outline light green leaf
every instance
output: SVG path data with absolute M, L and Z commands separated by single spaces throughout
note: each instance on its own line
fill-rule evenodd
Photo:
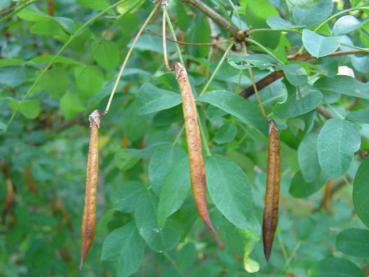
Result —
M 161 189 L 159 200 L 158 209 L 158 223 L 160 227 L 163 227 L 168 217 L 177 211 L 181 207 L 185 200 L 188 194 L 190 187 L 189 164 L 188 157 L 185 157 L 180 160 L 177 160 L 166 179 Z
M 181 98 L 179 94 L 174 92 L 165 90 L 158 88 L 147 82 L 139 89 L 137 103 L 139 110 L 140 114 L 148 114 L 168 109 L 176 106 L 181 103 Z
M 117 44 L 111 41 L 102 41 L 101 43 L 97 43 L 96 47 L 93 53 L 93 56 L 98 65 L 99 65 L 106 69 L 110 70 L 115 68 L 119 65 L 121 61 L 121 57 L 119 48 Z
M 309 270 L 309 277 L 364 277 L 363 272 L 355 264 L 348 260 L 341 258 L 327 258 L 313 265 Z
M 157 200 L 155 196 L 147 190 L 146 192 L 142 194 L 137 201 L 135 210 L 135 214 L 136 224 L 138 229 L 141 236 L 152 250 L 159 252 L 167 251 L 171 249 L 176 246 L 179 241 L 181 237 L 181 231 L 178 225 L 174 221 L 168 220 L 163 228 L 160 228 L 157 222 Z
M 212 201 L 217 208 L 226 218 L 229 221 L 237 227 L 241 229 L 250 231 L 257 234 L 260 226 L 255 213 L 255 208 L 250 188 L 246 176 L 240 167 L 233 161 L 225 157 L 217 155 L 213 155 L 206 162 L 206 169 L 207 187 Z
M 312 181 L 310 182 L 306 182 L 303 177 L 302 173 L 299 170 L 294 176 L 291 182 L 289 190 L 289 193 L 296 198 L 304 198 L 309 196 L 313 194 L 319 190 L 324 184 L 325 180 L 322 177 L 318 176 Z
M 299 86 L 304 85 L 307 83 L 307 74 L 305 70 L 301 65 L 297 64 L 288 64 L 284 66 L 283 69 L 285 76 L 290 83 L 295 86 Z
M 369 200 L 368 202 L 369 184 L 368 182 L 369 178 L 369 160 L 367 157 L 361 164 L 356 174 L 353 184 L 353 201 L 355 210 L 358 216 L 365 225 L 369 227 Z
M 268 18 L 267 21 L 266 21 L 270 28 L 271 27 L 273 29 L 291 29 L 299 27 L 295 25 L 294 25 L 280 17 L 281 16 L 272 16 Z
M 233 141 L 237 134 L 237 128 L 234 124 L 228 123 L 225 124 L 217 130 L 216 135 L 215 133 L 214 141 L 219 144 L 224 144 L 229 143 Z
M 87 66 L 83 67 L 77 67 L 74 72 L 75 77 L 77 86 L 79 90 L 80 90 L 83 97 L 89 97 L 95 95 L 99 92 L 102 87 L 104 79 L 102 72 L 95 67 L 91 66 Z
M 349 96 L 357 97 L 365 99 L 369 99 L 369 95 L 365 88 L 365 84 L 351 77 L 347 76 L 336 76 L 331 78 L 327 77 L 323 77 L 317 81 L 314 85 L 317 88 L 323 93 L 337 93 Z
M 173 146 L 172 144 L 164 144 L 157 147 L 152 156 L 150 160 L 149 165 L 148 171 L 150 183 L 155 193 L 159 193 L 161 188 L 164 184 L 173 167 L 174 167 L 176 162 L 183 159 L 186 155 L 185 151 L 177 146 Z
M 352 229 L 347 229 L 338 234 L 336 241 L 336 245 L 337 249 L 347 255 L 358 257 L 364 257 L 369 258 L 369 230 L 350 228 Z
M 315 25 L 321 22 L 329 16 L 330 16 L 333 10 L 333 1 L 302 1 L 298 0 L 300 1 L 295 1 L 295 5 L 292 10 L 293 14 L 293 18 L 294 18 L 297 24 L 305 25 L 308 26 Z
M 336 51 L 338 48 L 340 44 L 339 39 L 336 37 L 327 37 L 320 35 L 319 35 L 314 32 L 307 29 L 304 29 L 302 35 L 302 41 L 305 48 L 313 57 L 317 57 L 317 58 L 325 56 L 330 54 Z
M 114 158 L 113 164 L 118 168 L 123 171 L 128 170 L 135 166 L 140 159 L 140 156 L 136 155 L 136 153 L 131 151 L 129 150 L 131 149 L 126 149 L 122 148 L 124 149 L 120 149 L 115 153 Z
M 286 102 L 282 104 L 277 104 L 273 110 L 275 114 L 283 118 L 287 118 L 294 117 L 305 114 L 315 109 L 321 102 L 323 97 L 320 91 L 310 86 L 306 86 L 298 91 L 296 91 L 289 96 Z
M 253 104 L 239 96 L 226 91 L 211 91 L 199 97 L 198 101 L 207 103 L 212 105 L 236 117 L 242 122 L 255 128 L 260 130 L 263 134 L 267 134 L 267 123 L 265 119 L 261 113 L 259 108 L 257 104 Z
M 104 9 L 110 5 L 108 0 L 77 0 L 80 4 L 88 8 L 94 9 L 96 10 L 100 10 Z
M 359 20 L 355 17 L 351 15 L 345 15 L 338 19 L 334 24 L 332 32 L 334 36 L 343 35 L 352 32 L 360 28 L 361 26 L 361 24 Z
M 298 148 L 298 160 L 301 172 L 306 182 L 311 182 L 317 179 L 320 174 L 320 170 L 317 151 L 317 142 L 318 134 L 314 133 L 310 133 L 302 140 Z
M 118 210 L 123 212 L 130 213 L 134 212 L 134 209 L 138 199 L 143 192 L 144 194 L 145 187 L 143 186 L 145 185 L 140 182 L 134 181 L 130 181 L 132 182 L 125 182 L 121 184 L 118 188 L 119 189 L 112 194 L 112 195 L 114 206 L 114 208 Z
M 51 96 L 55 98 L 59 98 L 64 95 L 64 94 L 67 90 L 69 86 L 69 77 L 67 72 L 64 68 L 56 66 L 55 66 L 46 73 L 42 78 L 39 86 L 44 90 Z
M 134 222 L 132 222 L 114 230 L 108 235 L 104 241 L 101 260 L 106 261 L 106 260 L 113 261 L 117 261 L 117 271 L 119 272 L 119 276 L 129 276 L 137 271 L 144 257 L 145 244 L 138 232 Z
M 30 100 L 19 101 L 15 99 L 10 99 L 9 104 L 10 107 L 15 111 L 19 111 L 22 115 L 28 119 L 34 119 L 39 115 L 40 111 L 40 104 L 39 100 L 36 99 Z
M 355 122 L 369 124 L 369 109 L 363 109 L 355 111 L 354 111 L 350 113 L 346 116 L 346 119 Z
M 70 119 L 72 118 L 81 112 L 83 112 L 85 109 L 77 95 L 70 92 L 68 92 L 61 98 L 60 103 L 60 109 L 62 113 L 66 119 Z
M 347 171 L 352 161 L 354 153 L 360 148 L 361 140 L 359 131 L 355 125 L 348 121 L 336 119 L 331 119 L 326 121 L 318 136 L 318 140 L 317 142 L 319 163 L 324 177 L 329 178 L 341 176 Z

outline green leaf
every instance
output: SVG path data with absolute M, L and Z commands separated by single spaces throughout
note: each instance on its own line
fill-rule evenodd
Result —
M 39 115 L 40 111 L 40 104 L 39 100 L 36 99 L 30 100 L 19 101 L 15 99 L 10 99 L 9 104 L 10 107 L 15 111 L 19 111 L 22 115 L 28 119 L 34 119 Z
M 93 53 L 93 56 L 98 65 L 108 70 L 114 69 L 120 64 L 121 58 L 120 52 L 119 48 L 117 44 L 111 41 L 102 41 L 101 43 L 97 43 L 97 45 Z
M 314 133 L 310 133 L 302 140 L 298 148 L 298 160 L 301 172 L 306 182 L 311 182 L 317 179 L 320 174 L 320 170 L 317 151 L 317 142 L 318 134 Z
M 293 197 L 298 198 L 304 198 L 309 196 L 313 194 L 319 190 L 324 184 L 325 181 L 322 177 L 318 176 L 312 181 L 310 182 L 305 181 L 301 172 L 302 171 L 298 171 L 294 176 L 291 181 L 289 192 Z
M 70 119 L 77 115 L 78 114 L 84 111 L 85 109 L 77 95 L 70 92 L 68 92 L 61 98 L 60 103 L 60 109 L 62 113 L 66 119 Z
M 356 174 L 353 184 L 353 202 L 355 210 L 358 216 L 365 225 L 369 227 L 369 200 L 368 202 L 369 184 L 368 182 L 369 178 L 369 160 L 367 157 L 361 164 Z
M 158 252 L 162 252 L 167 251 L 175 247 L 179 241 L 181 237 L 181 232 L 178 225 L 174 222 L 170 220 L 167 220 L 166 225 L 162 228 L 160 228 L 157 222 L 157 200 L 155 196 L 151 192 L 147 191 L 141 195 L 136 204 L 135 213 L 136 224 L 138 229 L 141 236 L 146 242 L 151 249 Z
M 361 26 L 361 24 L 359 20 L 355 17 L 351 15 L 345 15 L 337 20 L 334 25 L 333 28 L 332 32 L 334 36 L 343 35 L 352 32 L 360 28 Z
M 355 122 L 369 124 L 369 109 L 363 109 L 355 111 L 354 111 L 350 113 L 346 116 L 346 119 Z
M 238 118 L 241 122 L 260 130 L 263 134 L 267 134 L 267 123 L 265 119 L 261 113 L 259 107 L 255 104 L 253 104 L 239 96 L 226 91 L 211 91 L 199 97 L 198 101 L 207 103 L 216 107 Z
M 334 52 L 338 49 L 340 43 L 338 38 L 336 37 L 327 37 L 320 35 L 319 35 L 314 32 L 307 29 L 304 29 L 302 33 L 302 41 L 305 48 L 313 57 L 317 57 L 317 58 L 325 56 L 330 54 Z
M 308 26 L 315 25 L 321 22 L 329 16 L 330 16 L 333 10 L 333 1 L 318 1 L 312 0 L 302 1 L 298 0 L 300 1 L 295 1 L 295 5 L 292 10 L 293 16 L 297 24 L 306 25 Z
M 143 192 L 144 194 L 145 187 L 143 186 L 145 185 L 140 182 L 134 181 L 130 181 L 132 182 L 125 182 L 121 185 L 119 186 L 117 192 L 116 190 L 112 196 L 114 205 L 114 208 L 118 210 L 123 212 L 130 213 L 134 212 L 134 209 L 138 199 Z
M 347 76 L 337 76 L 333 77 L 323 77 L 317 81 L 317 82 L 313 85 L 323 93 L 333 93 L 333 94 L 337 93 L 349 96 L 362 98 L 365 99 L 369 99 L 369 96 L 365 87 L 365 84 L 351 77 Z
M 338 234 L 336 241 L 336 245 L 337 249 L 347 255 L 358 257 L 369 257 L 369 230 L 350 228 L 352 229 L 347 229 Z
M 224 144 L 232 142 L 235 138 L 237 134 L 237 127 L 233 124 L 227 123 L 225 124 L 217 130 L 216 135 L 215 133 L 214 141 L 219 144 Z
M 80 90 L 83 97 L 89 97 L 95 95 L 99 92 L 102 87 L 104 81 L 104 77 L 101 71 L 96 68 L 97 67 L 90 66 L 87 66 L 83 67 L 77 67 L 74 72 L 75 77 L 77 86 L 79 90 Z
M 283 69 L 285 76 L 290 83 L 295 86 L 299 86 L 304 85 L 307 83 L 307 74 L 305 70 L 301 65 L 297 64 L 288 64 L 284 66 Z
M 318 107 L 322 100 L 323 96 L 320 91 L 310 86 L 306 86 L 295 92 L 290 95 L 285 103 L 281 104 L 277 104 L 273 110 L 275 114 L 283 118 L 287 118 L 299 116 L 307 113 L 313 110 Z
M 364 277 L 363 273 L 355 264 L 348 260 L 341 258 L 327 258 L 313 265 L 309 270 L 309 277 L 331 277 L 335 276 L 344 277 Z
M 14 66 L 10 67 L 5 67 L 0 69 L 0 85 L 4 85 L 9 87 L 13 87 L 13 88 L 22 84 L 27 80 L 26 71 L 27 70 L 23 67 L 17 67 Z
M 345 173 L 349 167 L 352 161 L 354 153 L 360 148 L 361 140 L 359 131 L 355 125 L 349 121 L 336 119 L 331 119 L 326 121 L 318 136 L 318 140 L 317 142 L 319 163 L 322 170 L 322 174 L 327 178 L 338 177 Z
M 144 257 L 145 244 L 138 232 L 134 222 L 131 222 L 126 225 L 121 227 L 114 230 L 108 235 L 104 241 L 102 252 L 101 260 L 117 261 L 117 271 L 119 272 L 119 276 L 129 276 L 134 273 L 138 270 L 142 261 Z
M 122 119 L 121 124 L 122 122 L 123 129 L 129 140 L 133 142 L 139 139 L 144 135 L 147 130 L 148 124 L 148 119 L 146 115 L 140 115 L 138 111 L 138 107 L 137 102 L 136 100 L 135 102 L 131 103 L 127 109 L 126 107 L 122 113 Z
M 55 66 L 46 73 L 43 77 L 40 82 L 40 87 L 46 91 L 50 96 L 57 98 L 59 98 L 64 95 L 64 94 L 67 90 L 69 86 L 69 77 L 67 72 L 64 68 L 56 66 Z
M 268 18 L 267 21 L 266 21 L 270 28 L 275 29 L 293 29 L 299 27 L 295 25 L 294 25 L 280 17 L 281 16 L 272 16 Z
M 105 9 L 106 8 L 110 5 L 108 1 L 109 0 L 77 0 L 80 4 L 88 8 L 99 10 Z
M 240 167 L 233 161 L 225 157 L 217 155 L 213 155 L 206 162 L 206 169 L 207 187 L 212 201 L 217 208 L 232 224 L 241 229 L 250 231 L 257 234 L 259 230 L 259 223 L 256 217 L 254 204 L 251 192 L 246 176 Z
M 121 170 L 125 171 L 130 169 L 136 165 L 140 159 L 140 157 L 134 152 L 130 151 L 130 149 L 118 149 L 120 150 L 116 151 L 114 158 L 114 165 Z
M 185 151 L 177 146 L 173 146 L 172 144 L 165 144 L 157 147 L 152 156 L 150 160 L 149 165 L 148 171 L 150 183 L 153 188 L 154 192 L 158 193 L 166 181 L 167 177 L 170 173 L 175 165 L 176 162 L 183 159 L 186 155 Z
M 168 109 L 176 106 L 181 103 L 181 98 L 179 94 L 166 90 L 158 88 L 147 82 L 139 89 L 137 103 L 139 110 L 140 114 L 148 114 Z
M 160 227 L 163 227 L 168 217 L 177 211 L 181 207 L 185 200 L 188 194 L 190 187 L 189 165 L 188 156 L 179 160 L 177 160 L 166 179 L 161 189 L 159 200 L 158 209 L 158 223 Z

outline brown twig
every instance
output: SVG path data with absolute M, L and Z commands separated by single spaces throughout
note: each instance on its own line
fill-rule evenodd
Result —
M 180 45 L 184 45 L 199 46 L 216 46 L 222 44 L 228 43 L 231 41 L 226 39 L 217 41 L 215 40 L 212 42 L 188 42 L 179 40 L 175 40 L 167 37 L 166 40 Z M 163 35 L 159 33 L 152 30 L 146 30 L 145 32 L 158 36 L 162 37 Z M 223 52 L 226 50 L 222 49 Z
M 236 26 L 230 22 L 225 19 L 213 9 L 208 6 L 201 1 L 199 0 L 182 0 L 182 2 L 186 4 L 196 8 L 202 12 L 207 16 L 212 19 L 215 23 L 223 29 L 231 33 L 234 38 L 237 42 L 243 42 L 247 36 L 247 32 L 241 30 Z
M 258 90 L 259 91 L 270 84 L 279 79 L 283 77 L 284 77 L 284 75 L 283 71 L 274 71 L 262 79 L 255 83 Z M 330 54 L 324 57 L 332 57 L 348 55 L 362 54 L 366 54 L 367 52 L 363 50 L 350 50 L 346 51 L 338 51 Z M 289 55 L 288 58 L 289 60 L 300 61 L 306 61 L 312 59 L 316 59 L 316 58 L 307 53 L 302 53 L 304 54 L 297 54 Z M 255 91 L 252 84 L 250 86 L 244 89 L 240 94 L 242 96 L 246 98 L 247 98 L 251 96 L 255 93 Z
M 322 106 L 318 106 L 320 107 L 317 107 L 316 111 L 324 117 L 324 118 L 329 119 L 333 118 L 332 114 L 323 107 Z
M 54 16 L 55 8 L 55 4 L 54 0 L 48 0 L 48 13 L 50 16 Z

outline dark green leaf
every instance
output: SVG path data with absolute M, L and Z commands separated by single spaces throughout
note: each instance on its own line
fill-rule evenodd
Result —
M 303 177 L 302 173 L 299 170 L 294 176 L 291 182 L 289 190 L 289 193 L 293 196 L 297 198 L 304 198 L 309 196 L 316 192 L 323 186 L 325 181 L 319 176 L 317 176 L 314 180 L 310 182 L 306 182 Z
M 181 99 L 180 94 L 169 91 L 158 88 L 154 86 L 150 83 L 146 83 L 139 89 L 137 103 L 139 107 L 139 112 L 142 114 L 148 114 L 168 109 L 176 106 L 181 103 Z
M 347 229 L 338 234 L 336 242 L 337 249 L 345 254 L 356 257 L 369 257 L 369 230 L 350 228 L 352 229 Z
M 341 258 L 327 258 L 312 266 L 309 270 L 309 277 L 331 277 L 335 276 L 344 277 L 364 277 L 363 273 L 355 264 L 348 260 Z
M 224 91 L 211 91 L 199 97 L 197 101 L 208 103 L 234 116 L 244 123 L 250 125 L 255 128 L 260 130 L 262 133 L 267 134 L 267 123 L 265 119 L 260 111 L 259 107 L 255 104 L 253 104 L 237 95 Z
M 368 202 L 369 184 L 368 182 L 369 178 L 369 160 L 368 158 L 363 161 L 358 170 L 355 177 L 353 185 L 353 201 L 355 210 L 358 216 L 365 225 L 369 227 L 369 200 Z
M 211 198 L 214 204 L 221 213 L 234 225 L 241 229 L 250 231 L 257 234 L 259 230 L 259 223 L 256 217 L 254 204 L 252 198 L 251 191 L 246 176 L 240 167 L 230 159 L 222 156 L 215 155 L 206 160 L 206 174 L 208 190 Z
M 298 159 L 301 172 L 306 182 L 311 182 L 317 179 L 320 174 L 320 170 L 317 151 L 317 142 L 318 134 L 312 133 L 306 136 L 301 142 L 298 149 Z

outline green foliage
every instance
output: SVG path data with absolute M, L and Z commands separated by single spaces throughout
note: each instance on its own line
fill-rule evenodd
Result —
M 94 243 L 82 272 L 78 270 L 88 134 L 88 115 L 95 109 L 104 111 L 122 62 L 133 42 L 133 38 L 154 6 L 152 0 L 54 0 L 54 16 L 48 13 L 47 1 L 4 1 L 0 2 L 0 157 L 0 205 L 4 221 L 0 225 L 0 276 L 199 276 L 302 276 L 319 277 L 334 276 L 361 277 L 367 275 L 369 246 L 369 159 L 369 76 L 369 9 L 367 1 L 293 0 L 202 1 L 235 27 L 247 33 L 246 44 L 236 43 L 231 49 L 232 34 L 186 0 L 169 1 L 168 10 L 177 39 L 181 41 L 179 54 L 167 23 L 167 54 L 171 64 L 183 55 L 196 102 L 206 165 L 207 193 L 210 217 L 225 246 L 224 251 L 218 248 L 213 236 L 199 218 L 192 198 L 181 99 L 175 74 L 166 70 L 163 57 L 161 9 L 156 14 L 138 41 L 117 88 L 109 113 L 101 118 L 99 143 L 100 165 L 97 205 L 97 225 Z M 268 122 L 271 118 L 277 122 L 281 140 L 281 186 L 279 223 L 270 262 L 264 262 L 261 233 L 267 163 Z M 14 187 L 14 202 L 6 208 L 9 181 Z M 258 90 L 246 99 L 239 94 L 244 89 L 252 91 L 254 81 Z M 353 71 L 349 76 L 338 75 L 347 67 Z M 281 72 L 278 80 L 270 80 L 270 73 Z M 258 86 L 264 77 L 270 82 L 265 86 Z

